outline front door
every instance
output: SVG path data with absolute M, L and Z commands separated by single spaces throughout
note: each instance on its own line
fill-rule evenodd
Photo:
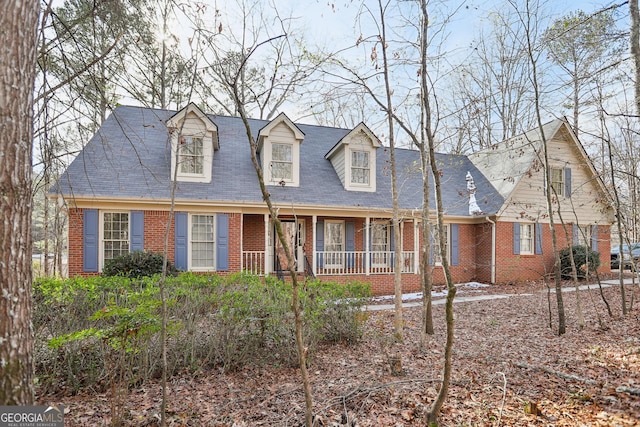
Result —
M 298 248 L 298 229 L 296 221 L 292 220 L 282 220 L 281 225 L 284 237 L 293 255 L 294 260 L 297 260 Z M 275 250 L 276 258 L 275 256 L 276 264 L 273 268 L 277 271 L 278 267 L 277 262 L 279 261 L 281 269 L 285 271 L 289 270 L 288 260 L 276 232 L 274 232 Z

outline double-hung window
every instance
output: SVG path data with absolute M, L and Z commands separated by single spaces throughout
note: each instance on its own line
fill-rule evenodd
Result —
M 189 252 L 191 256 L 191 268 L 194 270 L 211 270 L 215 268 L 215 238 L 214 215 L 195 215 L 191 215 L 190 242 L 191 249 Z
M 102 249 L 103 251 L 103 260 L 113 259 L 118 256 L 129 252 L 130 245 L 129 226 L 129 212 L 104 212 L 102 225 L 103 229 Z
M 438 227 L 434 224 L 431 225 L 432 246 L 433 260 L 434 264 L 438 265 L 442 265 L 442 259 L 440 247 L 440 242 L 439 238 Z M 444 239 L 445 247 L 445 251 L 448 261 L 450 261 L 449 238 L 449 225 L 445 224 L 443 228 Z
M 204 151 L 203 138 L 187 136 L 180 136 L 179 153 L 179 162 L 180 168 L 179 170 L 181 174 L 200 175 L 204 174 Z
M 551 187 L 558 196 L 564 196 L 565 183 L 564 179 L 565 175 L 564 169 L 560 168 L 551 168 L 550 172 L 551 178 Z
M 530 223 L 521 223 L 520 226 L 520 254 L 530 255 L 534 254 L 535 245 L 534 240 L 535 232 L 534 228 L 534 224 Z
M 327 220 L 325 223 L 325 260 L 324 265 L 329 268 L 342 267 L 343 265 L 345 246 L 345 233 L 344 222 L 340 221 L 331 221 Z
M 388 224 L 384 223 L 374 223 L 371 227 L 371 240 L 372 260 L 372 264 L 374 267 L 383 266 L 387 266 L 388 264 L 390 245 L 390 228 Z
M 272 149 L 271 176 L 272 180 L 280 180 L 291 181 L 293 178 L 293 148 L 291 144 L 273 143 Z
M 369 152 L 365 151 L 351 151 L 351 183 L 354 184 L 369 185 L 370 179 Z

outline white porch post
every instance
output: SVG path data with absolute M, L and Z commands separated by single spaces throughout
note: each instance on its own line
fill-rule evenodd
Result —
M 243 237 L 244 219 L 244 215 L 242 212 L 240 215 L 240 261 L 241 263 L 240 270 L 243 271 L 246 269 L 245 266 L 245 260 L 243 246 Z
M 317 256 L 316 252 L 317 232 L 317 215 L 314 214 L 312 217 L 312 246 L 311 250 L 312 256 L 312 267 L 314 275 L 317 275 Z
M 270 264 L 269 262 L 270 258 L 270 254 L 271 248 L 270 250 L 269 233 L 269 214 L 264 214 L 264 225 L 265 223 L 264 230 L 265 251 L 264 268 L 264 276 L 268 275 L 270 272 Z
M 414 245 L 413 270 L 415 274 L 419 274 L 419 260 L 420 244 L 420 240 L 419 242 L 420 236 L 419 229 L 417 225 L 418 223 L 416 218 L 413 218 Z
M 364 250 L 365 256 L 365 273 L 367 276 L 370 275 L 370 254 L 369 250 L 370 244 L 370 218 L 368 215 L 365 220 L 365 246 Z

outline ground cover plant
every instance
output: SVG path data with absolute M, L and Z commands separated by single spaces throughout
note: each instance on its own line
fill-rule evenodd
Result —
M 456 322 L 452 386 L 441 417 L 442 426 L 637 426 L 640 415 L 640 314 L 637 305 L 624 317 L 617 313 L 609 318 L 597 288 L 583 293 L 586 326 L 580 330 L 575 319 L 575 297 L 572 284 L 567 282 L 565 302 L 568 316 L 567 333 L 561 336 L 548 327 L 548 306 L 547 289 L 543 283 L 534 282 L 515 285 L 482 287 L 461 292 L 459 296 L 500 294 L 509 297 L 471 302 L 460 302 L 455 305 Z M 317 343 L 309 367 L 314 395 L 314 411 L 318 426 L 424 426 L 423 410 L 435 397 L 441 373 L 445 330 L 442 298 L 436 298 L 434 306 L 435 333 L 424 353 L 418 350 L 420 307 L 405 309 L 405 341 L 395 345 L 387 338 L 393 334 L 393 311 L 367 311 L 363 336 L 352 346 L 345 339 Z M 304 417 L 304 398 L 297 370 L 285 363 L 247 364 L 229 371 L 223 364 L 176 372 L 170 381 L 169 424 L 200 426 L 299 426 Z M 111 421 L 109 390 L 81 388 L 73 394 L 69 388 L 55 389 L 39 389 L 39 401 L 67 406 L 66 422 L 69 426 L 106 425 Z M 152 378 L 142 385 L 131 384 L 123 424 L 135 426 L 156 425 L 161 391 L 157 381 Z M 391 375 L 389 354 L 402 353 L 402 375 Z M 602 290 L 612 307 L 619 307 L 619 288 L 610 285 Z M 640 290 L 637 284 L 627 290 L 638 301 Z

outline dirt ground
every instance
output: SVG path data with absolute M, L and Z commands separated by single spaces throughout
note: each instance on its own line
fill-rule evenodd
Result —
M 622 317 L 619 286 L 611 286 L 603 291 L 614 315 L 609 315 L 598 290 L 580 292 L 585 321 L 584 329 L 577 326 L 576 292 L 563 292 L 567 321 L 567 333 L 558 337 L 554 293 L 550 301 L 542 283 L 526 283 L 477 289 L 463 294 L 514 294 L 508 298 L 455 304 L 455 335 L 452 384 L 440 418 L 442 426 L 640 426 L 640 286 L 634 286 L 634 307 L 628 315 Z M 316 426 L 425 426 L 424 412 L 434 400 L 442 372 L 445 336 L 444 305 L 435 305 L 434 310 L 435 335 L 431 336 L 425 351 L 418 350 L 421 307 L 404 309 L 405 339 L 400 345 L 391 342 L 393 311 L 369 312 L 364 342 L 351 346 L 341 344 L 320 346 L 310 364 Z M 171 378 L 169 387 L 168 424 L 178 426 L 303 426 L 304 400 L 297 369 L 268 366 L 248 368 L 230 374 L 213 370 Z M 39 397 L 39 404 L 65 404 L 65 426 L 107 426 L 110 421 L 110 398 L 108 394 L 85 392 L 74 396 L 51 395 Z M 159 384 L 152 383 L 131 391 L 127 401 L 126 425 L 138 426 L 157 425 L 161 394 Z M 390 356 L 401 355 L 402 375 L 391 375 Z M 549 308 L 551 303 L 553 317 L 550 329 Z M 627 286 L 627 300 L 631 299 L 631 288 Z

